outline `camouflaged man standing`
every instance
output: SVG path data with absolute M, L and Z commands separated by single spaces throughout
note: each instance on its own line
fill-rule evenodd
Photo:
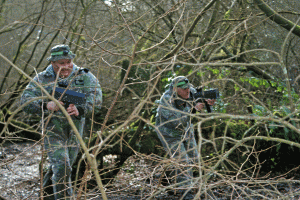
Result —
M 201 103 L 194 104 L 193 94 L 196 93 L 196 89 L 192 87 L 187 78 L 183 76 L 178 76 L 172 80 L 168 90 L 161 97 L 159 106 L 157 110 L 156 120 L 157 134 L 165 149 L 169 156 L 169 157 L 177 159 L 178 163 L 189 164 L 194 164 L 198 159 L 199 155 L 197 150 L 197 146 L 194 135 L 193 124 L 191 124 L 191 119 L 190 115 L 193 108 L 200 111 L 204 108 L 205 104 Z M 170 176 L 175 176 L 176 183 L 184 182 L 178 185 L 181 189 L 177 191 L 183 195 L 186 191 L 186 189 L 192 182 L 193 174 L 192 167 L 185 167 L 185 168 L 177 169 L 170 174 Z M 189 190 L 183 199 L 193 199 L 194 197 Z M 216 100 L 207 100 L 208 105 L 213 105 L 215 101 Z
M 21 97 L 21 104 L 33 101 L 24 107 L 24 111 L 30 114 L 37 114 L 44 117 L 43 122 L 45 126 L 45 130 L 44 145 L 48 155 L 50 163 L 50 167 L 53 171 L 52 182 L 54 195 L 55 199 L 70 199 L 73 194 L 71 182 L 71 171 L 80 147 L 79 143 L 73 131 L 66 118 L 54 101 L 42 99 L 34 100 L 37 97 L 45 96 L 32 80 L 26 88 Z M 102 102 L 102 93 L 100 85 L 97 79 L 89 70 L 78 67 L 71 61 L 75 56 L 67 45 L 56 45 L 51 50 L 51 55 L 47 60 L 52 62 L 45 70 L 34 77 L 34 80 L 44 87 L 50 95 L 54 87 L 65 88 L 77 92 L 85 94 L 86 103 L 81 105 L 69 104 L 66 110 L 71 117 L 78 131 L 82 136 L 85 124 L 85 118 L 91 116 L 94 108 L 94 112 L 99 112 Z M 47 116 L 53 113 L 47 125 Z M 63 101 L 58 101 L 63 105 Z

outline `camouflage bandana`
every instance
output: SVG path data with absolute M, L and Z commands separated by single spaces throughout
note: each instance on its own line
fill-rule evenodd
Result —
M 185 89 L 190 87 L 189 80 L 184 76 L 179 76 L 175 78 L 174 78 L 172 82 L 175 87 L 176 84 L 176 87 L 181 87 L 179 88 Z
M 182 81 L 178 83 L 177 82 L 177 87 L 183 88 L 184 89 L 189 88 L 189 86 L 188 81 Z
M 55 46 L 50 50 L 51 56 L 46 59 L 49 61 L 55 61 L 63 59 L 71 59 L 75 58 L 76 55 L 71 52 L 69 46 L 67 45 L 57 45 Z

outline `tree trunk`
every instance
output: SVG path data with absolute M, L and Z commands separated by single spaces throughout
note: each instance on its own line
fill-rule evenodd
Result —
M 254 0 L 254 1 L 261 10 L 273 21 L 282 27 L 289 31 L 292 29 L 293 29 L 292 33 L 293 33 L 299 37 L 300 37 L 300 26 L 292 22 L 287 19 L 286 19 L 277 13 L 262 0 Z

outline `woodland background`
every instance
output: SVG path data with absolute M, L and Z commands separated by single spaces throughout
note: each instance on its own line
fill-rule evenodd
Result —
M 258 196 L 262 199 L 283 197 L 290 198 L 299 195 L 299 191 L 293 191 L 283 195 L 277 186 L 282 183 L 289 184 L 298 184 L 299 150 L 300 145 L 299 114 L 299 67 L 300 61 L 299 46 L 300 32 L 299 19 L 300 1 L 294 0 L 171 0 L 0 0 L 0 58 L 1 62 L 0 89 L 0 136 L 1 146 L 22 141 L 33 141 L 33 145 L 40 145 L 42 136 L 39 132 L 39 119 L 24 114 L 19 104 L 20 95 L 32 77 L 49 65 L 47 59 L 51 47 L 60 43 L 68 44 L 76 55 L 74 61 L 77 65 L 90 69 L 99 80 L 102 88 L 104 102 L 100 113 L 87 121 L 89 125 L 81 144 L 83 150 L 73 171 L 80 171 L 79 175 L 74 174 L 78 190 L 88 192 L 93 188 L 102 191 L 102 198 L 107 198 L 103 188 L 114 187 L 114 179 L 130 158 L 132 162 L 144 160 L 149 173 L 144 179 L 151 180 L 154 174 L 161 174 L 170 162 L 179 167 L 180 161 L 169 160 L 164 154 L 155 132 L 155 116 L 158 100 L 174 76 L 186 75 L 194 86 L 201 86 L 206 89 L 218 88 L 221 95 L 214 107 L 214 113 L 195 113 L 193 117 L 201 159 L 195 166 L 195 171 L 201 175 L 196 178 L 198 184 L 191 186 L 199 197 L 205 195 L 215 199 L 211 192 L 223 186 L 228 187 L 230 191 L 239 191 L 240 197 L 251 199 Z M 162 192 L 167 188 L 158 184 L 148 192 L 148 198 Z M 0 162 L 1 168 L 9 162 L 4 156 Z M 129 172 L 135 173 L 134 166 Z M 239 195 L 229 195 L 233 199 Z

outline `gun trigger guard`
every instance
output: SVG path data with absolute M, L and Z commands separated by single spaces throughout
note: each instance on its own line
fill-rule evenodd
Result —
M 79 70 L 79 74 L 88 73 L 89 71 L 89 69 L 85 68 Z

